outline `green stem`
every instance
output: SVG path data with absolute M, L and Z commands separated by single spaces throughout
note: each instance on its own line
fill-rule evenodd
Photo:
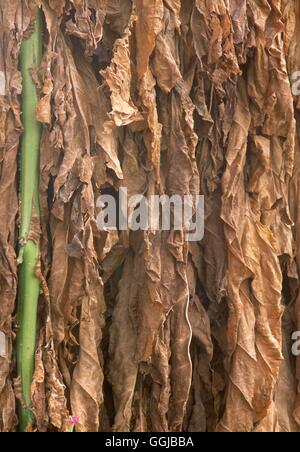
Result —
M 34 424 L 34 417 L 30 409 L 31 396 L 30 392 L 34 371 L 34 364 L 36 345 L 37 308 L 40 291 L 40 284 L 35 272 L 39 257 L 39 245 L 29 237 L 32 220 L 32 214 L 40 216 L 39 197 L 39 159 L 42 125 L 36 121 L 36 109 L 38 101 L 38 95 L 30 72 L 32 68 L 38 69 L 40 65 L 42 56 L 42 13 L 38 9 L 34 33 L 22 43 L 20 61 L 23 80 L 22 105 L 24 131 L 21 146 L 21 191 L 20 195 L 21 204 L 20 252 L 18 260 L 20 264 L 19 277 L 19 296 L 18 317 L 19 331 L 17 341 L 17 352 L 18 374 L 21 379 L 23 397 L 26 407 L 19 406 L 20 430 L 25 431 L 28 426 Z

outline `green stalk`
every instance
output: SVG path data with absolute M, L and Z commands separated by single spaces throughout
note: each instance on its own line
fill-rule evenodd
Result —
M 31 37 L 23 41 L 21 49 L 20 62 L 23 79 L 22 106 L 24 131 L 21 146 L 21 185 L 20 189 L 21 207 L 20 247 L 18 263 L 20 263 L 19 278 L 18 320 L 19 328 L 17 343 L 17 354 L 18 374 L 21 379 L 23 397 L 26 407 L 19 406 L 20 431 L 25 431 L 28 426 L 34 424 L 34 417 L 30 409 L 30 390 L 34 372 L 34 364 L 36 345 L 37 308 L 40 291 L 40 284 L 35 272 L 39 257 L 39 245 L 29 238 L 32 216 L 32 212 L 40 218 L 39 193 L 39 159 L 42 125 L 36 121 L 36 109 L 38 101 L 38 96 L 30 72 L 34 66 L 37 70 L 41 64 L 42 52 L 42 12 L 38 10 L 34 32 Z

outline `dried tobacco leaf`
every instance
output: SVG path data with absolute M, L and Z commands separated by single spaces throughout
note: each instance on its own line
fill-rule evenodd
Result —
M 196 431 L 297 432 L 300 428 L 300 360 L 292 355 L 291 335 L 300 325 L 300 261 L 299 170 L 300 94 L 297 74 L 300 70 L 300 0 L 147 0 L 29 1 L 0 1 L 0 191 L 4 213 L 0 217 L 0 431 L 14 431 L 17 426 L 15 399 L 23 400 L 18 384 L 12 385 L 14 374 L 13 348 L 17 325 L 12 324 L 17 291 L 16 238 L 18 207 L 18 148 L 22 131 L 19 98 L 23 84 L 17 67 L 22 36 L 31 32 L 34 7 L 41 4 L 45 18 L 43 63 L 39 74 L 33 74 L 41 92 L 36 118 L 45 124 L 40 150 L 41 256 L 36 272 L 42 288 L 39 311 L 35 374 L 31 389 L 36 431 L 69 431 L 68 416 L 75 416 L 77 431 L 155 432 Z M 121 187 L 126 187 L 129 195 L 205 195 L 205 235 L 202 241 L 186 243 L 184 231 L 99 231 L 96 222 L 99 194 L 111 194 L 116 200 Z

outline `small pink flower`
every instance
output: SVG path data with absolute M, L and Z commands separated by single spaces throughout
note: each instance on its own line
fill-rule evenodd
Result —
M 69 427 L 69 432 L 74 432 L 74 430 L 75 426 L 79 425 L 80 421 L 80 417 L 78 416 L 69 416 L 67 424 Z
M 70 416 L 69 421 L 70 419 L 70 423 L 74 426 L 75 426 L 79 425 L 80 421 L 80 420 L 79 416 Z

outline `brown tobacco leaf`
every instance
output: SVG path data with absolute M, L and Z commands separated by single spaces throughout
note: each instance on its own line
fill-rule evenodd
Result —
M 162 0 L 153 0 L 149 1 L 141 0 L 136 0 L 136 11 L 137 15 L 136 28 L 136 45 L 137 51 L 136 60 L 136 64 L 138 91 L 141 98 L 143 109 L 145 109 L 148 127 L 144 135 L 144 140 L 148 153 L 149 165 L 153 168 L 156 181 L 159 182 L 160 176 L 160 151 L 161 129 L 161 124 L 159 123 L 156 105 L 156 97 L 155 88 L 156 82 L 149 67 L 149 61 L 156 44 L 156 38 L 162 29 L 163 23 L 163 4 Z
M 54 186 L 54 196 L 50 213 L 46 201 L 42 201 L 42 218 L 47 218 L 50 223 L 52 242 L 52 264 L 48 260 L 47 241 L 43 245 L 44 266 L 49 269 L 47 280 L 49 287 L 50 301 L 55 352 L 61 356 L 61 367 L 65 380 L 69 387 L 72 413 L 80 418 L 78 431 L 98 431 L 100 410 L 103 399 L 102 392 L 102 373 L 99 350 L 101 334 L 103 307 L 102 288 L 94 247 L 91 222 L 93 218 L 95 206 L 92 186 L 93 166 L 91 153 L 95 151 L 95 143 L 91 140 L 89 127 L 93 127 L 93 116 L 98 100 L 96 95 L 93 99 L 94 105 L 86 101 L 83 95 L 91 80 L 97 90 L 97 80 L 90 70 L 85 70 L 82 61 L 84 55 L 80 52 L 72 54 L 71 49 L 57 29 L 57 34 L 51 43 L 53 47 L 44 58 L 52 72 L 53 84 L 52 101 L 54 105 L 52 120 L 52 130 L 46 130 L 41 150 L 42 198 L 47 196 L 51 177 L 55 177 Z M 55 417 L 52 423 L 60 429 L 63 421 Z M 74 357 L 70 349 L 78 346 L 78 355 Z M 54 365 L 47 359 L 48 373 Z M 75 337 L 73 331 L 79 323 L 80 327 Z M 58 154 L 62 154 L 62 165 L 59 164 Z M 49 404 L 54 403 L 54 399 L 49 398 Z M 54 383 L 55 372 L 50 379 Z M 54 404 L 50 411 L 55 412 Z M 84 38 L 79 32 L 78 36 Z
M 104 71 L 102 71 L 102 75 L 105 79 L 111 91 L 111 95 L 112 111 L 110 115 L 117 127 L 125 126 L 137 121 L 141 121 L 144 119 L 133 103 L 131 96 L 131 67 L 129 43 L 130 33 L 129 31 L 125 38 L 116 41 L 113 51 L 114 55 L 110 66 Z
M 42 290 L 39 306 L 36 359 L 31 405 L 37 421 L 31 431 L 70 431 L 69 414 L 78 418 L 77 432 L 107 430 L 145 432 L 199 431 L 296 432 L 300 427 L 300 361 L 291 355 L 291 335 L 300 325 L 299 121 L 300 98 L 294 73 L 300 72 L 300 0 L 120 0 L 26 1 L 0 2 L 0 190 L 3 212 L 0 216 L 0 431 L 16 430 L 16 399 L 22 400 L 20 381 L 12 385 L 15 370 L 13 352 L 15 331 L 12 326 L 17 291 L 16 236 L 19 137 L 22 132 L 19 98 L 22 86 L 18 63 L 21 40 L 32 32 L 36 7 L 41 5 L 45 18 L 43 62 L 39 74 L 33 74 L 40 93 L 37 117 L 44 125 L 40 156 L 40 223 L 35 214 L 31 233 L 42 249 L 36 272 Z M 126 187 L 129 195 L 205 195 L 205 235 L 203 241 L 186 243 L 184 231 L 99 231 L 96 222 L 99 194 L 117 195 L 121 187 Z
M 238 97 L 234 124 L 231 130 L 227 155 L 227 168 L 223 181 L 223 208 L 222 217 L 226 223 L 225 232 L 229 250 L 229 262 L 228 297 L 230 313 L 228 329 L 228 334 L 231 365 L 230 381 L 225 415 L 220 425 L 220 430 L 231 431 L 260 431 L 277 429 L 274 423 L 276 415 L 273 399 L 274 390 L 278 375 L 281 357 L 281 326 L 280 321 L 282 313 L 281 300 L 282 277 L 277 256 L 279 249 L 269 225 L 260 223 L 255 210 L 257 201 L 249 199 L 249 194 L 243 193 L 244 179 L 243 169 L 246 162 L 246 138 L 250 124 L 250 114 L 245 97 L 245 88 L 240 86 L 240 93 L 243 89 L 243 96 Z
M 147 71 L 150 57 L 156 45 L 156 38 L 162 29 L 162 23 L 164 10 L 163 8 L 163 0 L 136 0 L 136 15 L 137 13 L 136 32 L 137 58 L 137 73 L 139 82 L 143 78 Z
M 197 56 L 201 62 L 205 64 L 211 76 L 213 83 L 216 87 L 221 88 L 222 83 L 229 77 L 234 74 L 238 74 L 240 70 L 238 64 L 234 46 L 233 29 L 232 20 L 228 10 L 227 3 L 223 0 L 218 0 L 214 2 L 203 2 L 200 0 L 196 0 L 194 9 L 192 13 L 192 18 L 191 25 L 194 36 L 194 44 Z M 203 39 L 196 39 L 199 35 Z
M 161 146 L 160 148 L 161 142 L 162 126 L 159 122 L 156 101 L 156 94 L 155 90 L 156 82 L 149 68 L 148 68 L 145 75 L 144 75 L 139 87 L 139 93 L 142 105 L 146 113 L 146 116 L 148 127 L 144 133 L 144 142 L 148 152 L 149 168 L 154 170 L 154 177 L 158 183 L 160 179 Z
M 181 31 L 180 27 L 181 25 L 181 20 L 180 16 L 181 10 L 181 0 L 164 0 L 164 4 L 173 14 L 173 18 L 176 28 L 180 34 Z M 165 8 L 165 13 L 167 13 L 167 11 Z
M 120 283 L 118 299 L 114 310 L 110 332 L 109 361 L 109 380 L 112 386 L 114 397 L 115 413 L 116 411 L 113 430 L 117 432 L 126 432 L 130 431 L 131 425 L 133 399 L 138 373 L 138 365 L 134 358 L 136 345 L 136 336 L 135 323 L 131 309 L 132 302 L 136 296 L 137 286 L 136 282 L 131 280 L 130 275 L 134 266 L 133 257 L 129 254 L 124 265 L 122 277 Z
M 66 22 L 66 33 L 81 39 L 85 44 L 86 52 L 90 54 L 95 50 L 103 35 L 103 23 L 105 18 L 106 12 L 107 0 L 95 0 L 81 1 L 75 0 L 70 2 L 72 7 L 74 8 L 74 21 L 71 19 Z
M 22 386 L 21 379 L 22 378 L 18 377 L 13 380 L 13 386 L 15 397 L 15 398 L 18 402 L 24 408 L 26 407 L 26 403 L 23 396 L 23 391 Z

